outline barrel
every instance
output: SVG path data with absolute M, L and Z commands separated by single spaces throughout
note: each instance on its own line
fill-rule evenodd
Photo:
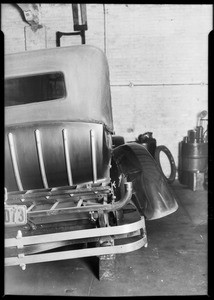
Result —
M 208 143 L 187 143 L 183 141 L 181 144 L 181 170 L 183 171 L 198 172 L 205 172 L 207 168 L 208 160 Z

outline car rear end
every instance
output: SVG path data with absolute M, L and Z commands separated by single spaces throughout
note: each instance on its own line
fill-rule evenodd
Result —
M 132 182 L 127 182 L 123 177 L 123 191 L 119 200 L 115 195 L 115 186 L 110 174 L 112 151 L 112 139 L 113 129 L 108 65 L 104 54 L 98 49 L 88 46 L 76 46 L 33 51 L 8 55 L 5 60 L 5 213 L 5 266 L 20 265 L 24 270 L 25 264 L 89 256 L 99 256 L 133 251 L 147 244 L 144 218 L 131 208 L 134 214 L 134 222 L 121 220 L 119 211 L 130 205 L 132 194 Z M 134 241 L 128 241 L 126 237 L 133 237 Z M 64 249 L 69 246 L 69 250 Z

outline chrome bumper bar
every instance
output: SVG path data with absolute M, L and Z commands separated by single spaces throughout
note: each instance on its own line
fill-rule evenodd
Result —
M 20 254 L 16 257 L 11 257 L 5 258 L 5 266 L 20 265 L 24 270 L 27 264 L 38 263 L 42 262 L 62 260 L 70 259 L 93 256 L 99 256 L 103 255 L 112 254 L 124 253 L 132 251 L 139 249 L 143 246 L 147 247 L 147 240 L 144 216 L 138 221 L 130 224 L 108 227 L 97 228 L 73 231 L 60 233 L 39 235 L 37 236 L 31 236 L 23 237 L 19 235 L 15 238 L 10 238 L 5 240 L 5 248 L 10 247 L 16 247 L 20 250 L 23 249 L 24 251 L 24 246 L 28 245 L 32 245 L 58 241 L 77 240 L 77 244 L 79 239 L 85 239 L 93 237 L 98 237 L 102 238 L 110 236 L 115 238 L 120 235 L 127 234 L 133 232 L 138 232 L 140 238 L 134 242 L 126 242 L 120 245 L 104 246 L 82 249 L 48 253 L 28 255 Z

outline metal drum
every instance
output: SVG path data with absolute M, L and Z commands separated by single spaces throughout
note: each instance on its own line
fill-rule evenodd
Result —
M 208 159 L 208 143 L 186 143 L 183 141 L 181 145 L 181 154 L 182 158 L 181 167 L 182 171 L 199 172 L 205 172 L 207 167 Z
M 179 179 L 180 183 L 183 184 L 188 185 L 192 190 L 196 190 L 203 189 L 204 176 L 207 171 L 208 165 L 208 148 L 207 129 L 204 133 L 204 129 L 201 125 L 201 119 L 200 121 L 194 130 L 189 130 L 187 136 L 184 137 L 183 141 L 179 143 L 179 167 L 178 171 Z M 202 119 L 205 115 L 205 111 L 199 115 Z

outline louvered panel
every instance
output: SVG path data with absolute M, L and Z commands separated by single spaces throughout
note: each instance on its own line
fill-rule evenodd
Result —
M 19 126 L 7 126 L 5 133 L 5 138 L 6 142 L 5 147 L 5 185 L 9 191 L 17 191 L 19 186 L 19 190 L 38 189 L 65 186 L 87 182 L 92 182 L 104 178 L 109 177 L 109 171 L 110 149 L 107 144 L 105 138 L 104 129 L 102 124 L 75 122 L 42 122 L 33 124 L 23 124 Z M 13 139 L 13 145 L 16 169 L 12 163 L 11 149 L 8 145 L 10 135 Z

